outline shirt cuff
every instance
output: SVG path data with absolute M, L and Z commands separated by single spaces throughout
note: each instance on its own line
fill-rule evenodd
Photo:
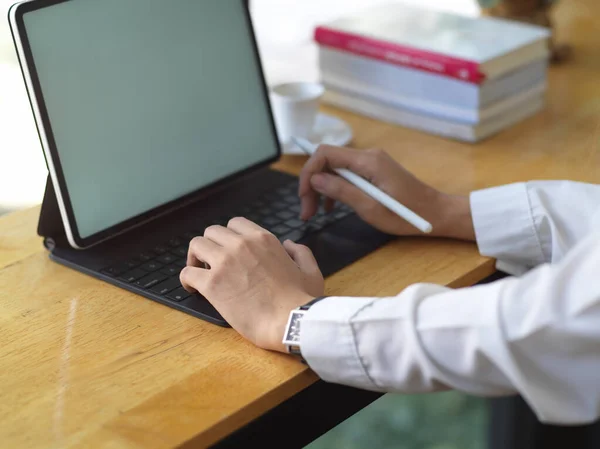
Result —
M 473 192 L 471 196 L 471 208 L 477 243 L 481 254 L 485 256 L 496 258 L 506 264 L 533 267 L 546 262 L 537 233 L 532 213 L 526 183 L 519 183 Z
M 352 298 L 330 297 L 313 305 L 304 316 L 301 323 L 301 349 L 302 355 L 312 370 L 316 372 L 323 381 L 340 383 L 363 389 L 378 390 L 365 369 L 358 353 L 354 331 L 351 322 L 354 317 L 374 302 L 376 298 Z

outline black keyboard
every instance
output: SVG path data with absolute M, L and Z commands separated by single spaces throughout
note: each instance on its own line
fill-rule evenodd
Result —
M 296 242 L 346 217 L 353 212 L 346 205 L 337 205 L 332 212 L 326 213 L 322 207 L 310 221 L 306 222 L 299 219 L 301 207 L 297 194 L 298 182 L 294 181 L 262 196 L 253 203 L 210 222 L 200 225 L 166 241 L 152 243 L 145 251 L 124 260 L 117 261 L 101 271 L 103 274 L 151 292 L 173 302 L 180 302 L 192 296 L 181 285 L 179 279 L 180 272 L 186 265 L 189 242 L 196 236 L 203 235 L 206 227 L 215 224 L 226 226 L 232 217 L 243 216 L 268 230 L 278 237 L 280 241 L 291 240 Z

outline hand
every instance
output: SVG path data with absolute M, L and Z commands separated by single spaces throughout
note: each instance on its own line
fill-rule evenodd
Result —
M 282 342 L 289 314 L 292 310 L 309 302 L 316 297 L 322 296 L 324 291 L 324 280 L 311 251 L 306 247 L 287 240 L 282 246 L 274 235 L 244 218 L 233 218 L 226 227 L 214 226 L 207 228 L 203 237 L 197 237 L 190 242 L 187 263 L 180 276 L 181 284 L 190 292 L 197 291 L 208 299 L 234 329 L 257 346 L 265 349 L 287 352 Z
M 330 209 L 336 200 L 351 206 L 362 219 L 381 231 L 395 235 L 421 235 L 420 231 L 391 211 L 333 172 L 334 168 L 346 168 L 361 176 L 433 224 L 433 231 L 432 235 L 470 240 L 475 239 L 468 197 L 447 195 L 422 182 L 396 162 L 386 152 L 379 150 L 368 150 L 362 151 L 351 149 L 322 145 L 309 160 L 301 172 L 299 194 L 302 201 L 302 218 L 306 220 L 311 218 L 318 209 L 321 195 L 326 198 L 325 207 Z

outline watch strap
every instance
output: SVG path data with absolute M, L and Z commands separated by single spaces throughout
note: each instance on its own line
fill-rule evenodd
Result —
M 301 349 L 300 345 L 287 345 L 288 353 L 298 358 L 302 363 L 307 364 L 307 363 L 303 356 L 302 357 Z M 295 310 L 308 311 L 313 305 L 327 298 L 326 296 L 322 296 L 314 299 L 308 303 Z M 287 328 L 286 331 L 287 334 Z
M 302 354 L 299 346 L 295 345 L 289 345 L 287 346 L 288 352 L 289 354 L 294 356 L 300 360 L 303 364 L 308 364 L 302 355 Z
M 327 298 L 326 296 L 322 296 L 314 299 L 308 303 L 304 305 L 299 308 L 301 310 L 309 310 L 311 306 Z

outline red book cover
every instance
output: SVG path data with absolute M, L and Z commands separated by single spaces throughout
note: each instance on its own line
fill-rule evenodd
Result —
M 403 66 L 434 73 L 476 84 L 482 83 L 486 78 L 493 78 L 534 60 L 547 57 L 547 42 L 549 31 L 545 28 L 514 22 L 483 17 L 470 17 L 413 7 L 403 4 L 389 4 L 372 8 L 319 27 L 315 30 L 315 41 L 323 46 Z
M 485 74 L 481 73 L 477 62 L 455 58 L 432 52 L 412 48 L 394 43 L 386 42 L 346 32 L 336 30 L 321 26 L 315 30 L 315 41 L 321 45 L 371 58 L 376 59 L 403 66 L 440 74 L 466 81 L 479 84 L 485 80 Z

